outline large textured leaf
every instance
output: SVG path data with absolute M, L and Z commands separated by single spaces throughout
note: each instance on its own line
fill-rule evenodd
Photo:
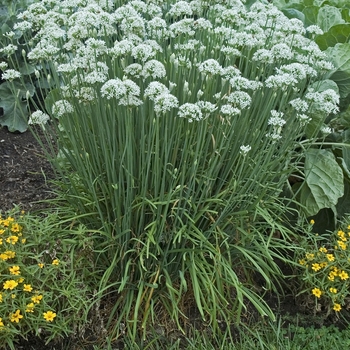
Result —
M 307 26 L 317 24 L 318 13 L 319 11 L 319 7 L 315 6 L 308 6 L 304 8 L 302 12 L 304 14 L 305 18 L 304 24 Z
M 334 46 L 335 47 L 330 47 L 325 51 L 329 58 L 338 70 L 350 72 L 350 44 L 348 43 L 339 43 Z
M 328 32 L 330 28 L 336 25 L 345 23 L 344 19 L 342 17 L 341 9 L 333 6 L 325 5 L 320 8 L 318 12 L 317 20 L 317 24 L 324 32 Z
M 341 43 L 346 43 L 349 41 L 350 35 L 350 25 L 349 23 L 345 23 L 343 24 L 339 24 L 334 26 L 329 29 L 329 31 L 321 35 L 318 35 L 315 39 L 316 42 L 322 50 L 326 50 L 327 48 L 336 46 L 336 44 Z
M 301 204 L 305 206 L 308 215 L 311 216 L 317 214 L 321 208 L 330 208 L 336 205 L 338 201 L 338 199 L 344 195 L 344 182 L 343 173 L 332 152 L 324 149 L 309 149 L 305 155 L 305 186 L 303 186 L 300 195 Z

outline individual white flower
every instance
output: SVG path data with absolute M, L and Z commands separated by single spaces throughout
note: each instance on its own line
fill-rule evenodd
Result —
M 138 0 L 133 0 L 129 2 L 128 1 L 128 5 L 132 6 L 137 12 L 142 13 L 146 11 L 147 9 L 147 4 L 142 1 Z
M 85 102 L 92 101 L 96 99 L 97 97 L 96 91 L 91 87 L 79 87 L 79 89 L 74 91 L 74 96 L 80 100 L 78 101 Z
M 144 92 L 144 96 L 150 98 L 148 99 L 154 100 L 158 95 L 166 93 L 169 94 L 169 89 L 163 84 L 159 82 L 155 81 L 152 81 L 147 87 Z
M 114 98 L 119 99 L 126 94 L 126 87 L 123 83 L 123 81 L 118 78 L 114 79 L 111 79 L 106 82 L 101 88 L 101 93 L 102 97 L 106 97 L 108 99 Z
M 88 50 L 92 50 L 95 57 L 97 57 L 107 52 L 106 42 L 102 40 L 99 40 L 94 38 L 90 38 L 86 40 L 85 45 L 87 49 Z
M 135 8 L 128 4 L 126 4 L 126 5 L 118 7 L 112 15 L 115 21 L 120 22 L 124 19 L 126 19 L 132 17 L 139 16 L 139 14 L 137 10 Z
M 304 126 L 310 122 L 313 119 L 308 116 L 309 115 L 303 114 L 297 114 L 296 117 L 300 122 L 300 125 L 303 126 Z
M 278 43 L 273 46 L 270 51 L 273 56 L 275 60 L 291 60 L 294 54 L 290 47 L 287 44 L 283 43 Z
M 222 67 L 219 63 L 219 62 L 214 59 L 209 59 L 205 61 L 198 64 L 198 69 L 201 73 L 206 74 L 214 75 L 219 74 L 222 72 Z
M 221 106 L 220 112 L 225 115 L 232 116 L 239 115 L 241 112 L 238 108 L 234 107 L 233 106 L 228 104 L 225 104 Z
M 225 54 L 225 55 L 232 56 L 240 57 L 242 55 L 241 51 L 234 47 L 228 46 L 222 46 L 221 48 L 221 52 Z
M 4 53 L 6 55 L 11 55 L 16 52 L 17 48 L 18 48 L 17 46 L 12 44 L 8 44 L 8 45 L 0 49 L 0 52 Z
M 20 72 L 13 69 L 8 69 L 6 70 L 5 70 L 1 76 L 1 77 L 3 80 L 7 80 L 11 81 L 17 78 L 19 78 L 21 77 L 21 73 Z
M 238 90 L 256 90 L 260 89 L 263 85 L 263 83 L 256 81 L 250 80 L 244 77 L 240 76 L 233 76 L 229 81 L 233 89 Z
M 120 25 L 120 29 L 124 32 L 125 35 L 134 34 L 138 35 L 138 36 L 142 37 L 146 34 L 144 19 L 140 16 L 134 16 L 123 19 Z
M 274 143 L 282 138 L 282 136 L 278 133 L 267 133 L 266 136 L 267 137 L 271 139 L 272 141 L 272 143 Z
M 325 125 L 323 125 L 320 130 L 322 134 L 323 133 L 325 135 L 331 134 L 333 131 L 331 128 Z
M 162 16 L 162 8 L 156 4 L 152 2 L 149 2 L 147 5 L 145 13 L 151 18 L 160 17 Z M 159 3 L 162 4 L 162 2 Z
M 106 73 L 100 70 L 96 70 L 85 74 L 84 79 L 85 82 L 89 84 L 94 84 L 98 82 L 99 83 L 104 83 L 107 79 L 108 77 Z
M 206 101 L 199 101 L 195 103 L 197 104 L 201 110 L 202 113 L 207 116 L 208 115 L 212 113 L 216 110 L 217 110 L 217 106 L 214 104 L 210 102 Z
M 118 57 L 119 56 L 123 56 L 127 54 L 131 53 L 132 50 L 134 46 L 133 42 L 128 39 L 124 39 L 120 41 L 116 41 L 113 48 L 111 48 L 109 52 L 114 56 Z
M 178 116 L 178 117 L 183 118 L 187 118 L 189 122 L 193 122 L 193 120 L 200 121 L 203 117 L 203 115 L 199 106 L 195 104 L 189 103 L 185 103 L 179 107 Z
M 315 71 L 316 75 L 318 75 L 317 74 L 315 70 L 308 66 L 309 65 L 294 62 L 294 63 L 283 65 L 276 69 L 277 74 L 281 74 L 288 73 L 292 75 L 298 80 L 300 81 L 306 79 L 308 73 L 311 73 L 313 76 Z
M 271 116 L 268 121 L 268 125 L 271 125 L 277 127 L 281 127 L 286 124 L 286 121 L 281 117 L 283 117 L 283 113 L 275 110 L 271 110 Z
M 311 25 L 306 28 L 306 32 L 307 32 L 311 34 L 321 35 L 323 34 L 323 30 L 317 25 Z
M 205 30 L 211 30 L 213 26 L 211 22 L 210 21 L 203 18 L 199 18 L 194 22 L 194 26 L 196 29 Z
M 283 74 L 272 75 L 267 78 L 265 82 L 265 85 L 270 88 L 272 88 L 286 90 L 287 88 L 295 86 L 298 82 L 296 78 L 291 74 L 287 73 L 283 73 Z
M 126 90 L 125 94 L 121 97 L 119 101 L 119 105 L 132 106 L 137 106 L 142 104 L 142 101 L 138 98 L 140 94 L 140 88 L 136 83 L 129 79 L 127 79 L 123 81 L 123 85 L 125 86 Z
M 160 61 L 154 60 L 150 60 L 145 63 L 142 72 L 142 74 L 144 78 L 151 77 L 154 79 L 160 78 L 164 78 L 166 75 L 166 71 L 164 66 Z
M 253 54 L 252 59 L 253 61 L 260 62 L 264 63 L 271 64 L 274 62 L 274 55 L 270 50 L 266 49 L 259 49 Z
M 133 77 L 138 78 L 141 76 L 142 70 L 143 69 L 142 65 L 137 63 L 133 63 L 124 68 L 124 73 Z
M 221 74 L 222 78 L 228 80 L 234 77 L 242 75 L 239 69 L 233 66 L 228 66 L 223 68 L 222 67 Z
M 190 18 L 185 18 L 181 20 L 171 24 L 169 27 L 169 32 L 171 37 L 175 37 L 182 34 L 188 34 L 186 35 L 191 36 L 195 35 L 194 24 L 194 19 Z
M 158 114 L 163 114 L 169 111 L 174 108 L 177 108 L 179 103 L 177 98 L 173 95 L 169 93 L 165 92 L 163 92 L 155 97 L 154 100 L 154 111 Z
M 167 24 L 165 20 L 159 17 L 153 17 L 152 19 L 147 22 L 146 23 L 149 35 L 155 39 L 163 39 L 167 38 L 168 34 Z
M 243 145 L 241 146 L 240 147 L 240 154 L 244 156 L 246 156 L 249 151 L 251 150 L 251 146 L 249 145 Z
M 46 114 L 39 110 L 34 112 L 30 115 L 28 122 L 29 125 L 39 125 L 44 128 L 44 126 L 50 119 L 49 115 Z
M 193 14 L 192 9 L 189 3 L 185 1 L 179 1 L 172 5 L 171 4 L 171 8 L 168 12 L 167 15 L 176 17 L 185 16 L 190 16 Z
M 66 100 L 59 100 L 55 102 L 52 107 L 52 113 L 57 119 L 65 114 L 73 113 L 74 111 L 74 109 L 72 105 Z
M 235 106 L 240 109 L 244 109 L 250 106 L 252 100 L 249 94 L 243 91 L 236 91 L 232 93 L 227 97 L 227 101 Z
M 139 59 L 140 60 L 143 62 L 145 62 L 151 58 L 153 58 L 154 57 L 156 53 L 152 46 L 148 44 L 140 44 L 132 48 L 131 54 L 135 59 Z
M 43 60 L 46 61 L 52 59 L 54 55 L 60 51 L 60 48 L 44 41 L 40 41 L 37 46 L 30 51 L 27 56 L 29 60 L 35 61 L 39 61 Z
M 20 21 L 22 22 L 18 22 L 14 24 L 13 28 L 14 30 L 18 30 L 22 32 L 26 32 L 25 31 L 32 28 L 32 23 L 28 21 Z
M 297 98 L 290 101 L 289 100 L 289 104 L 298 112 L 306 112 L 309 108 L 309 104 L 305 101 L 300 98 Z
M 8 65 L 5 61 L 1 62 L 0 63 L 0 69 L 4 71 L 5 70 L 7 70 L 5 69 L 9 66 Z

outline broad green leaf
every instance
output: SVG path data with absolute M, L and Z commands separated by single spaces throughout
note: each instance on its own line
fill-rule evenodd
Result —
M 344 185 L 344 195 L 340 198 L 339 199 L 336 208 L 337 206 L 337 210 L 338 218 L 341 219 L 346 215 L 350 214 L 350 180 L 347 178 L 345 178 Z
M 305 16 L 302 12 L 297 10 L 298 9 L 291 8 L 293 9 L 286 8 L 288 9 L 283 9 L 282 11 L 285 16 L 289 18 L 296 18 L 302 21 L 303 22 L 305 22 Z
M 344 195 L 344 181 L 342 169 L 339 166 L 332 152 L 325 149 L 309 149 L 305 155 L 305 163 L 304 167 L 305 171 L 305 186 L 302 187 L 300 195 L 300 203 L 305 206 L 308 216 L 316 215 L 322 208 L 330 208 L 338 203 L 338 199 Z
M 333 6 L 326 5 L 326 6 L 321 7 L 318 12 L 317 20 L 317 24 L 324 32 L 328 32 L 330 28 L 336 25 L 345 23 L 344 19 L 342 17 L 341 9 Z
M 350 72 L 343 71 L 339 70 L 335 71 L 330 77 L 337 85 L 339 89 L 339 94 L 341 98 L 346 98 L 350 93 Z
M 7 126 L 10 132 L 18 131 L 22 132 L 26 131 L 28 126 L 27 124 L 26 117 L 28 113 L 26 103 L 18 101 L 14 98 L 9 97 L 0 101 L 0 107 L 3 108 L 3 114 L 0 118 L 0 126 Z
M 305 16 L 305 20 L 304 22 L 305 26 L 307 26 L 317 24 L 318 15 L 319 9 L 319 7 L 315 6 L 308 6 L 304 8 L 302 12 Z
M 339 43 L 334 46 L 335 47 L 330 47 L 325 51 L 329 58 L 335 66 L 336 70 L 343 71 L 350 73 L 350 44 L 348 43 Z
M 332 27 L 331 27 L 329 31 L 321 35 L 316 36 L 315 40 L 321 49 L 322 50 L 326 50 L 327 48 L 336 46 L 336 44 L 341 43 L 346 43 L 349 41 L 350 37 L 350 23 L 345 23 L 347 24 L 339 24 Z

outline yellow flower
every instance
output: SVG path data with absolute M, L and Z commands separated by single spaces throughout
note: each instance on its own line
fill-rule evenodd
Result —
M 327 249 L 325 247 L 321 247 L 320 246 L 319 251 L 323 253 L 327 253 Z
M 331 293 L 336 294 L 337 293 L 337 289 L 336 288 L 332 288 L 332 286 L 329 290 Z
M 46 311 L 48 312 L 44 312 L 43 315 L 44 319 L 49 322 L 52 322 L 57 315 L 55 315 L 57 314 L 51 311 Z
M 348 273 L 344 271 L 342 271 L 338 274 L 341 279 L 344 280 L 348 279 L 349 277 Z
M 14 223 L 14 225 L 13 223 L 10 230 L 15 233 L 20 232 L 20 231 L 22 228 L 18 223 Z
M 19 322 L 22 317 L 23 319 L 23 315 L 20 314 L 20 310 L 18 310 L 14 313 L 10 314 L 10 320 L 11 322 L 15 322 L 17 323 Z
M 317 271 L 321 269 L 321 267 L 319 263 L 313 263 L 312 266 L 312 270 Z
M 311 226 L 312 225 L 316 224 L 315 223 L 315 222 L 312 218 L 310 221 Z
M 30 284 L 24 284 L 23 289 L 24 291 L 31 292 L 33 288 L 32 288 Z
M 22 283 L 24 280 L 25 279 L 21 277 L 17 279 L 18 284 L 19 283 Z
M 299 262 L 300 265 L 306 265 L 306 263 L 305 259 L 300 259 Z
M 10 274 L 15 275 L 19 275 L 20 273 L 20 267 L 16 265 L 13 266 L 9 268 Z
M 326 259 L 327 257 L 328 261 L 334 261 L 335 259 L 335 258 L 333 254 L 326 254 Z
M 0 229 L 0 235 L 6 232 L 5 231 L 4 229 Z
M 337 312 L 339 312 L 341 309 L 341 305 L 338 303 L 334 303 L 333 310 Z
M 14 245 L 16 244 L 19 238 L 17 237 L 19 236 L 11 235 L 13 236 L 9 236 L 6 240 L 6 242 L 11 244 Z
M 8 289 L 13 290 L 18 284 L 19 283 L 14 280 L 8 280 L 4 282 L 3 285 L 3 289 Z
M 1 317 L 0 319 L 0 327 L 4 327 L 4 324 Z
M 322 294 L 322 292 L 319 288 L 315 288 L 313 289 L 312 290 L 312 294 L 314 295 L 318 298 L 320 298 Z
M 3 300 L 3 297 L 1 292 L 0 295 L 0 304 Z
M 314 253 L 306 253 L 306 259 L 309 260 L 313 260 L 315 255 Z
M 38 266 L 41 268 L 45 267 L 44 266 L 44 264 L 42 263 L 38 263 Z
M 343 250 L 346 250 L 347 246 L 343 241 L 339 241 L 339 239 L 337 242 L 339 247 Z
M 32 313 L 34 312 L 35 305 L 34 303 L 30 303 L 26 305 L 26 310 L 24 311 Z
M 12 293 L 14 294 L 11 294 L 11 298 L 14 299 L 16 298 L 16 294 Z
M 55 259 L 52 261 L 52 265 L 59 265 L 60 262 L 59 259 Z
M 42 301 L 43 296 L 41 295 L 37 295 L 35 296 L 34 296 L 30 299 L 35 303 L 40 303 L 41 299 Z

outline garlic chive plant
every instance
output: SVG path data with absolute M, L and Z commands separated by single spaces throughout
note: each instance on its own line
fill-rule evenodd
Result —
M 133 335 L 164 314 L 155 312 L 162 309 L 182 328 L 186 315 L 186 300 L 193 300 L 201 317 L 215 327 L 220 319 L 230 323 L 238 316 L 248 299 L 263 315 L 273 315 L 249 282 L 254 271 L 261 275 L 266 289 L 274 286 L 274 276 L 281 274 L 272 257 L 284 258 L 279 248 L 287 248 L 287 242 L 272 236 L 274 230 L 286 231 L 279 219 L 283 212 L 278 196 L 301 155 L 297 151 L 302 136 L 311 138 L 319 131 L 326 116 L 337 111 L 338 93 L 325 87 L 324 76 L 331 67 L 315 43 L 306 37 L 302 21 L 287 18 L 274 6 L 256 2 L 247 8 L 242 0 L 183 1 L 167 0 L 132 1 L 86 0 L 62 1 L 44 0 L 29 6 L 22 14 L 14 30 L 21 31 L 28 40 L 27 62 L 56 84 L 48 96 L 41 112 L 50 115 L 57 128 L 59 162 L 55 163 L 61 176 L 61 188 L 66 200 L 87 225 L 101 232 L 96 264 L 101 271 L 100 295 L 110 294 L 116 302 L 108 322 L 116 334 L 124 323 Z M 31 122 L 45 119 L 32 117 Z

